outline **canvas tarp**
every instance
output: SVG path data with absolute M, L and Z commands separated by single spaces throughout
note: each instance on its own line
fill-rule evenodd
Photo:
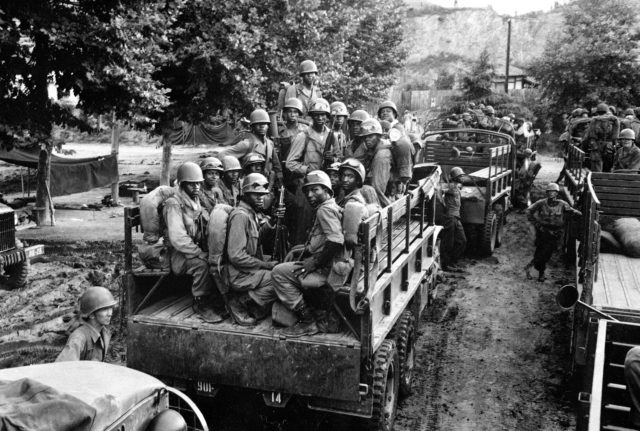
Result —
M 193 124 L 181 121 L 176 121 L 171 129 L 164 134 L 168 136 L 172 145 L 200 145 L 223 146 L 232 144 L 236 140 L 236 135 L 233 129 L 226 123 L 221 125 L 201 124 Z
M 71 158 L 61 157 L 51 154 L 51 163 L 50 191 L 52 196 L 60 196 L 87 191 L 94 188 L 108 186 L 117 180 L 118 174 L 117 157 L 112 155 L 90 158 Z M 0 160 L 17 165 L 37 169 L 39 156 L 39 150 L 29 151 L 15 148 L 9 151 L 0 150 Z

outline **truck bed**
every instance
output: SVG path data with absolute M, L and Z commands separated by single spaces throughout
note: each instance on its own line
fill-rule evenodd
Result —
M 593 285 L 593 306 L 603 308 L 629 311 L 634 310 L 639 314 L 638 305 L 640 302 L 640 258 L 632 258 L 621 254 L 605 253 L 600 253 L 598 260 L 598 266 L 597 275 Z

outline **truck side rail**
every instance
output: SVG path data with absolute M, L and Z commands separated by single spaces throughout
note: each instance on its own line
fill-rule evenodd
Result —
M 568 179 L 566 186 L 571 198 L 574 202 L 581 191 L 588 171 L 584 168 L 585 154 L 582 150 L 570 142 L 567 149 L 567 159 L 565 168 L 566 178 Z
M 587 304 L 592 304 L 592 288 L 594 280 L 597 275 L 597 262 L 599 253 L 600 233 L 600 226 L 599 222 L 600 210 L 600 203 L 591 180 L 593 173 L 589 171 L 586 178 L 585 186 L 582 193 L 582 220 L 580 244 L 581 252 L 578 256 L 579 260 L 576 268 L 580 268 L 577 272 L 577 285 L 582 285 L 582 296 Z

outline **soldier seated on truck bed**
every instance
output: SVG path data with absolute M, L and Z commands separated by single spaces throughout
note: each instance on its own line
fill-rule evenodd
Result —
M 296 337 L 318 333 L 318 327 L 310 309 L 305 302 L 302 294 L 304 290 L 321 288 L 326 284 L 334 261 L 344 261 L 344 238 L 341 221 L 342 211 L 333 198 L 333 193 L 330 180 L 326 173 L 319 170 L 308 172 L 305 178 L 303 186 L 303 191 L 309 203 L 314 210 L 314 221 L 302 254 L 302 260 L 282 263 L 273 268 L 272 275 L 274 286 L 278 297 L 285 307 L 298 315 L 299 321 L 293 326 L 282 330 L 284 336 Z

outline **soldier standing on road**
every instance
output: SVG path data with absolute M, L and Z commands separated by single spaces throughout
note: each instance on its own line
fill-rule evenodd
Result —
M 303 297 L 303 291 L 309 289 L 316 289 L 325 286 L 334 260 L 344 260 L 344 238 L 341 220 L 342 210 L 336 203 L 332 196 L 332 189 L 328 175 L 322 171 L 311 171 L 306 175 L 303 188 L 310 205 L 315 209 L 315 215 L 313 225 L 307 241 L 300 261 L 283 263 L 276 266 L 272 272 L 274 287 L 280 300 L 286 308 L 298 314 L 299 320 L 294 326 L 282 330 L 283 335 L 291 337 L 314 334 L 319 331 L 315 320 Z
M 621 146 L 616 152 L 614 160 L 613 170 L 628 170 L 635 171 L 640 170 L 640 148 L 634 145 L 634 142 L 636 138 L 634 131 L 630 129 L 625 129 L 620 132 L 618 140 Z
M 163 214 L 166 225 L 166 234 L 164 238 L 168 238 L 171 270 L 176 275 L 186 274 L 192 277 L 193 310 L 206 322 L 214 323 L 224 320 L 214 309 L 215 305 L 222 307 L 222 304 L 214 304 L 213 293 L 213 282 L 209 275 L 208 254 L 204 245 L 207 241 L 206 226 L 208 222 L 208 213 L 203 209 L 198 198 L 201 186 L 204 180 L 201 169 L 196 163 L 186 162 L 178 168 L 177 177 L 179 189 L 176 194 L 165 201 L 163 210 Z
M 79 299 L 79 310 L 82 321 L 81 325 L 74 330 L 69 337 L 65 346 L 56 359 L 57 362 L 84 360 L 105 361 L 111 337 L 111 333 L 108 328 L 116 302 L 109 290 L 103 287 L 95 286 L 87 289 Z
M 392 162 L 391 143 L 387 140 L 382 138 L 383 130 L 377 119 L 370 119 L 363 122 L 360 127 L 360 135 L 364 140 L 364 144 L 359 147 L 354 154 L 354 158 L 360 161 L 367 159 L 368 163 L 362 163 L 365 167 L 369 166 L 366 182 L 374 188 L 381 206 L 386 207 L 392 202 L 386 195 L 387 187 L 391 176 Z
M 277 262 L 264 260 L 261 241 L 265 229 L 271 229 L 271 225 L 267 222 L 261 225 L 258 213 L 262 211 L 264 206 L 264 197 L 269 193 L 267 178 L 257 173 L 248 174 L 243 180 L 242 191 L 242 197 L 238 205 L 229 215 L 227 248 L 229 283 L 231 290 L 236 293 L 246 292 L 251 301 L 245 302 L 233 295 L 228 299 L 229 310 L 236 323 L 246 326 L 254 325 L 258 321 L 269 315 L 271 304 L 276 298 L 271 279 L 270 272 Z M 284 216 L 284 210 L 279 207 L 277 216 Z M 250 317 L 247 310 L 253 315 Z
M 238 200 L 238 196 L 240 193 L 239 185 L 238 184 L 242 168 L 237 158 L 228 155 L 221 158 L 224 172 L 223 171 L 222 181 L 219 182 L 219 187 L 222 192 L 223 198 L 222 203 L 236 207 Z
M 536 248 L 533 259 L 525 267 L 525 271 L 527 279 L 531 279 L 530 270 L 532 267 L 539 271 L 538 281 L 541 282 L 545 281 L 545 273 L 546 265 L 555 250 L 562 235 L 563 228 L 565 223 L 565 213 L 581 215 L 581 212 L 572 208 L 568 203 L 558 198 L 560 189 L 558 185 L 554 183 L 549 183 L 546 189 L 546 193 L 547 197 L 539 200 L 526 209 L 527 219 L 534 225 L 536 234 L 535 243 Z
M 377 114 L 380 121 L 388 121 L 391 125 L 392 128 L 396 128 L 404 134 L 405 132 L 404 126 L 397 120 L 398 114 L 397 107 L 395 103 L 390 100 L 385 101 L 379 106 Z
M 305 60 L 300 63 L 299 70 L 299 74 L 302 80 L 301 83 L 289 86 L 285 94 L 285 101 L 291 98 L 298 98 L 302 103 L 302 115 L 307 116 L 311 107 L 316 100 L 322 98 L 321 92 L 317 87 L 316 82 L 318 74 L 318 69 L 315 63 L 311 60 Z
M 220 178 L 224 171 L 221 161 L 214 157 L 207 157 L 200 162 L 200 167 L 203 173 L 204 182 L 199 194 L 200 202 L 207 212 L 210 213 L 218 202 L 222 202 L 224 198 L 221 190 L 218 186 Z
M 461 194 L 460 190 L 462 177 L 464 176 L 463 170 L 459 167 L 453 167 L 449 175 L 451 179 L 444 196 L 440 197 L 445 210 L 444 217 L 443 230 L 441 236 L 442 266 L 445 271 L 457 271 L 460 269 L 456 265 L 457 261 L 465 252 L 467 241 L 460 214 L 461 204 Z
M 348 147 L 347 138 L 343 130 L 343 126 L 349 115 L 346 105 L 341 102 L 337 101 L 330 104 L 332 131 L 335 139 L 333 141 L 334 148 L 332 152 L 336 155 L 333 162 L 338 162 L 343 160 L 351 155 L 350 148 Z

